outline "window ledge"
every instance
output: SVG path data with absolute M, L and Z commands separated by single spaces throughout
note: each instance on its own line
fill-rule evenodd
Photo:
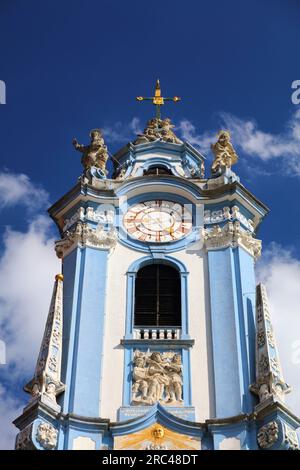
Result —
M 120 344 L 126 346 L 141 346 L 146 345 L 150 347 L 151 346 L 167 346 L 165 345 L 172 346 L 191 347 L 194 345 L 195 341 L 194 339 L 188 339 L 190 338 L 182 339 L 140 339 L 128 338 L 125 338 L 121 339 Z

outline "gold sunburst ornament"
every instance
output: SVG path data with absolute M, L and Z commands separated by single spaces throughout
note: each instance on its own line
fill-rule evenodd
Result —
M 165 104 L 165 101 L 170 101 L 177 102 L 181 100 L 181 98 L 177 96 L 171 97 L 163 97 L 161 93 L 160 83 L 159 79 L 157 79 L 156 84 L 154 96 L 150 97 L 144 97 L 140 96 L 136 97 L 137 102 L 138 101 L 152 101 L 153 105 L 157 106 L 156 107 L 156 117 L 157 119 L 161 119 L 161 106 Z
M 151 433 L 154 439 L 157 440 L 163 439 L 165 434 L 164 430 L 162 426 L 155 426 L 157 427 L 153 428 Z

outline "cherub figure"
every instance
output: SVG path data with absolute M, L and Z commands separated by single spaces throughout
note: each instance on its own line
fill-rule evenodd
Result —
M 215 156 L 211 169 L 213 173 L 221 172 L 223 168 L 229 168 L 238 161 L 238 157 L 230 141 L 230 133 L 222 129 L 218 134 L 218 141 L 210 146 Z
M 134 142 L 134 144 L 138 144 L 145 143 L 157 140 L 159 137 L 156 132 L 157 126 L 157 119 L 153 118 L 147 122 L 147 125 L 143 132 L 143 134 L 138 134 L 137 138 Z
M 139 134 L 133 144 L 138 144 L 150 142 L 158 140 L 180 144 L 183 142 L 176 137 L 172 129 L 175 127 L 171 122 L 169 118 L 163 120 L 158 118 L 154 118 L 149 120 L 146 127 L 143 132 L 143 134 Z
M 82 145 L 78 143 L 76 139 L 73 139 L 73 145 L 77 151 L 81 152 L 82 154 L 81 162 L 85 170 L 87 170 L 93 167 L 99 168 L 105 176 L 107 172 L 106 169 L 106 164 L 108 157 L 107 147 L 104 143 L 104 140 L 100 129 L 95 129 L 90 132 L 91 141 L 90 145 Z
M 165 141 L 179 144 L 183 142 L 178 138 L 176 136 L 172 129 L 175 127 L 171 122 L 172 121 L 168 118 L 167 118 L 161 121 L 161 135 L 163 140 Z

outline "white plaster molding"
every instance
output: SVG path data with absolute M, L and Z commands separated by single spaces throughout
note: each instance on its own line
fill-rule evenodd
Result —
M 220 442 L 219 446 L 219 450 L 241 450 L 241 444 L 240 439 L 233 437 L 229 438 L 225 438 Z
M 84 208 L 82 207 L 80 207 L 71 218 L 67 219 L 64 220 L 63 232 L 65 232 L 77 222 L 80 220 L 84 220 Z
M 115 211 L 111 209 L 109 210 L 97 210 L 95 211 L 93 207 L 89 207 L 86 209 L 85 216 L 85 220 L 96 222 L 99 224 L 113 224 L 114 221 Z
M 209 225 L 228 221 L 229 220 L 233 221 L 236 220 L 240 221 L 246 228 L 248 230 L 252 233 L 254 230 L 253 222 L 251 219 L 247 219 L 240 211 L 239 206 L 234 206 L 231 208 L 226 206 L 221 209 L 212 211 L 208 209 L 204 211 L 204 224 Z
M 90 227 L 87 223 L 78 222 L 72 231 L 67 231 L 61 240 L 56 241 L 55 246 L 56 253 L 59 258 L 63 258 L 73 250 L 77 246 L 84 247 L 86 246 L 101 249 L 110 249 L 114 247 L 117 241 L 117 230 L 113 227 L 106 231 L 103 226 L 99 225 L 95 228 Z
M 220 249 L 220 248 L 241 246 L 243 248 L 252 256 L 257 260 L 261 254 L 261 241 L 254 238 L 252 234 L 248 231 L 241 229 L 239 220 L 234 222 L 235 223 L 229 222 L 222 227 L 215 225 L 210 229 L 205 229 L 205 245 L 207 250 Z
M 73 450 L 95 450 L 96 448 L 96 442 L 90 438 L 85 436 L 79 436 L 73 440 Z

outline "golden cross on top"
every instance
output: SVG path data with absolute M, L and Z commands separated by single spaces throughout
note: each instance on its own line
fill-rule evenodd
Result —
M 139 96 L 135 98 L 139 101 L 150 100 L 156 107 L 156 115 L 157 119 L 161 119 L 161 114 L 160 109 L 162 105 L 164 105 L 165 100 L 166 101 L 170 101 L 177 102 L 181 100 L 181 98 L 177 96 L 171 97 L 165 97 L 161 96 L 161 91 L 159 79 L 157 79 L 154 96 L 150 97 L 145 97 Z

